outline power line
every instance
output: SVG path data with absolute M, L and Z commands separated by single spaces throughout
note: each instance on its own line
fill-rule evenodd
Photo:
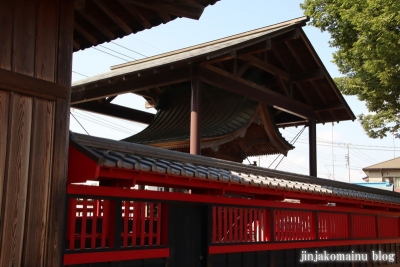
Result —
M 71 71 L 74 73 L 80 75 L 84 77 L 89 77 L 89 76 L 79 73 L 75 71 Z
M 101 50 L 97 48 L 93 47 L 93 49 L 104 53 L 119 59 L 123 60 L 127 62 L 128 62 L 130 61 L 123 58 L 119 57 L 107 52 Z
M 70 113 L 73 117 L 78 123 L 87 134 L 88 135 L 90 135 L 88 132 L 83 126 L 71 112 Z
M 113 43 L 113 44 L 121 47 L 125 49 L 140 55 L 144 57 L 149 57 L 145 55 L 130 49 L 126 47 L 116 43 L 117 42 L 112 41 L 111 43 Z
M 112 49 L 106 47 L 102 45 L 100 45 L 101 47 L 109 50 L 114 52 L 115 53 L 119 54 L 131 59 L 136 60 L 137 60 L 137 59 L 124 54 L 116 51 Z
M 130 128 L 122 126 L 121 125 L 101 117 L 97 115 L 90 112 L 83 111 L 79 111 L 82 113 L 86 113 L 84 114 L 77 113 L 88 118 L 98 121 L 98 122 L 103 124 L 107 124 L 111 126 L 116 128 L 120 128 L 121 130 L 126 131 L 132 132 L 132 131 L 137 133 L 139 131 L 133 130 Z M 143 125 L 137 124 L 136 125 L 138 126 L 142 128 L 143 128 Z M 76 109 L 75 112 L 77 112 Z M 93 118 L 90 118 L 91 116 Z M 88 117 L 89 115 L 90 117 Z
M 165 51 L 158 48 L 150 44 L 138 39 L 134 37 L 132 36 L 134 35 L 129 35 L 133 37 L 132 38 L 145 44 L 158 50 L 164 53 Z

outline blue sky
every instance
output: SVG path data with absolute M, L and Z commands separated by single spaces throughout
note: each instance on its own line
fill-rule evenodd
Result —
M 299 8 L 302 1 L 292 0 L 269 1 L 263 0 L 223 0 L 206 8 L 200 20 L 178 19 L 167 24 L 113 41 L 97 47 L 74 53 L 73 70 L 73 82 L 85 78 L 77 72 L 86 76 L 91 76 L 109 71 L 110 66 L 141 58 L 158 54 L 232 35 L 303 16 L 303 11 Z M 361 169 L 379 162 L 391 159 L 395 156 L 400 156 L 400 147 L 399 140 L 394 140 L 392 136 L 382 139 L 370 139 L 364 133 L 358 121 L 347 121 L 332 125 L 318 125 L 317 129 L 318 147 L 318 176 L 344 181 L 349 181 L 349 169 L 346 165 L 346 156 L 349 152 L 351 182 L 360 182 L 365 175 Z M 120 139 L 133 134 L 143 129 L 144 125 L 92 114 L 78 110 L 72 108 L 71 130 L 80 133 L 86 133 L 76 120 L 84 127 L 89 134 L 114 139 Z M 295 144 L 295 149 L 289 153 L 287 158 L 282 160 L 277 169 L 298 173 L 308 174 L 308 133 L 306 129 Z M 311 26 L 307 26 L 303 28 L 325 66 L 332 77 L 340 76 L 336 66 L 331 62 L 334 49 L 330 48 L 328 43 L 330 36 Z M 155 111 L 145 109 L 143 99 L 127 94 L 116 98 L 113 103 L 132 107 L 150 112 Z M 367 112 L 365 105 L 353 96 L 344 96 L 355 115 Z M 262 167 L 269 167 L 272 161 L 271 169 L 275 167 L 282 157 L 276 160 L 276 156 L 270 156 L 259 158 L 250 158 L 249 161 L 259 161 Z M 288 128 L 281 131 L 289 142 L 302 128 Z M 118 44 L 127 48 L 121 48 Z

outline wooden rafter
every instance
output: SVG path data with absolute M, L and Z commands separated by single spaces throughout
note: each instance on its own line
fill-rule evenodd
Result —
M 75 21 L 74 24 L 74 29 L 88 41 L 93 45 L 96 45 L 98 40 L 89 33 Z
M 272 52 L 278 60 L 279 62 L 285 70 L 289 70 L 290 69 L 287 63 L 283 60 L 281 56 L 276 50 L 274 47 L 274 44 L 276 45 L 276 43 L 274 43 L 272 46 L 271 52 L 272 50 Z
M 103 0 L 93 0 L 94 3 L 111 19 L 127 34 L 131 34 L 132 33 L 132 29 L 119 17 L 105 4 Z
M 323 79 L 325 76 L 325 74 L 323 70 L 321 69 L 315 69 L 317 70 L 313 70 L 299 73 L 292 74 L 290 79 L 295 82 L 308 81 L 319 79 Z
M 87 20 L 99 31 L 105 35 L 109 40 L 113 40 L 115 37 L 113 33 L 99 21 L 91 15 L 92 14 L 88 12 L 84 9 L 78 9 L 77 11 Z
M 127 2 L 123 0 L 118 0 L 118 2 L 122 4 L 138 21 L 145 29 L 150 29 L 152 26 L 150 22 L 140 13 L 132 3 Z
M 324 67 L 320 59 L 305 34 L 302 30 L 298 30 L 300 31 L 300 38 L 301 38 L 317 64 L 321 69 L 324 69 Z M 340 93 L 339 90 L 334 90 L 334 92 L 337 96 L 340 102 L 344 103 L 346 106 L 346 111 L 350 117 L 354 118 L 355 119 L 354 115 L 351 111 L 351 110 L 344 101 L 343 97 Z M 326 79 L 331 86 L 335 88 L 336 88 L 336 86 L 330 77 L 327 77 Z
M 131 3 L 138 6 L 157 11 L 165 12 L 176 16 L 192 18 L 193 19 L 199 19 L 205 7 L 201 5 L 194 2 L 180 3 L 169 3 L 165 1 L 151 0 L 144 1 L 138 0 L 122 0 Z
M 310 82 L 318 96 L 319 96 L 321 100 L 325 106 L 327 105 L 327 101 L 325 96 L 322 94 L 313 80 L 310 81 Z M 335 116 L 334 112 L 331 111 L 333 110 L 329 110 L 329 111 L 331 115 L 335 121 L 338 121 L 337 117 Z M 318 115 L 318 110 L 317 113 Z
M 302 95 L 306 101 L 310 106 L 313 106 L 313 102 L 310 98 L 309 96 L 302 87 L 300 83 L 299 82 L 295 82 L 296 86 L 299 90 Z M 317 112 L 316 111 L 316 115 L 319 121 L 320 122 L 325 123 L 325 122 L 322 118 L 320 114 Z
M 210 65 L 203 65 L 200 71 L 200 76 L 205 82 L 218 87 L 250 98 L 265 104 L 303 118 L 308 118 L 312 117 L 314 113 L 311 107 L 305 104 L 284 96 L 270 89 L 263 87 L 215 67 Z
M 239 56 L 240 59 L 251 62 L 252 65 L 261 69 L 272 74 L 277 75 L 287 80 L 291 79 L 290 78 L 290 74 L 284 70 L 281 69 L 275 66 L 256 57 L 254 56 L 248 55 L 246 56 Z
M 167 13 L 157 10 L 156 13 L 163 19 L 164 23 L 166 23 L 170 21 L 171 21 L 171 19 L 170 15 L 167 14 Z
M 301 59 L 299 58 L 298 54 L 295 50 L 293 46 L 289 40 L 285 41 L 285 43 L 287 46 L 293 57 L 294 57 L 296 61 L 303 71 L 306 69 L 306 68 Z
M 282 89 L 285 95 L 289 97 L 292 97 L 292 93 L 290 89 L 287 86 L 287 85 L 283 79 L 279 76 L 275 76 L 281 89 Z

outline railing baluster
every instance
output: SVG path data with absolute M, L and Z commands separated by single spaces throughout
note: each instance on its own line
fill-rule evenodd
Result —
M 157 206 L 157 234 L 156 245 L 160 245 L 161 233 L 161 203 L 158 203 Z
M 149 212 L 149 222 L 148 241 L 148 245 L 151 246 L 153 245 L 153 229 L 154 211 L 154 203 L 152 202 L 150 203 Z
M 96 247 L 97 231 L 97 222 L 98 212 L 97 214 L 98 201 L 97 199 L 93 199 L 93 207 L 92 211 L 93 211 L 92 221 L 92 225 L 91 242 L 91 248 L 95 248 Z
M 80 248 L 83 249 L 85 248 L 86 235 L 86 231 L 87 213 L 87 201 L 88 201 L 85 197 L 82 202 L 83 207 L 82 208 L 82 212 L 81 233 Z

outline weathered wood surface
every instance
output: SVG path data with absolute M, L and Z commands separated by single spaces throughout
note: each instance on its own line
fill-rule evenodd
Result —
M 65 0 L 20 0 L 14 1 L 0 0 L 0 129 L 0 266 L 62 266 L 65 205 L 67 153 L 69 119 L 70 87 L 72 63 L 73 1 Z
M 5 168 L 6 171 L 4 188 L 3 205 L 4 212 L 2 218 L 2 240 L 0 252 L 1 253 L 0 262 L 0 266 L 22 266 L 22 246 L 24 242 L 23 237 L 25 222 L 26 204 L 28 181 L 31 140 L 32 104 L 32 98 L 15 93 L 11 99 L 9 112 L 10 114 L 10 120 L 9 124 L 10 130 L 10 134 L 7 140 L 9 144 L 7 148 L 7 160 Z
M 10 96 L 9 92 L 0 90 L 0 147 L 0 219 L 2 216 L 2 211 L 3 189 L 5 173 L 5 166 L 7 158 L 6 156 L 6 152 L 8 132 L 8 116 Z M 0 236 L 1 234 L 1 224 L 0 222 Z
M 49 222 L 48 219 L 49 215 L 48 208 L 50 201 L 51 171 L 53 148 L 52 144 L 54 138 L 53 134 L 54 122 L 54 101 L 43 100 L 35 98 L 34 101 L 31 140 L 32 146 L 30 154 L 30 162 L 28 191 L 25 233 L 25 239 L 23 252 L 24 258 L 23 266 L 45 266 L 43 262 L 47 231 L 46 226 Z

